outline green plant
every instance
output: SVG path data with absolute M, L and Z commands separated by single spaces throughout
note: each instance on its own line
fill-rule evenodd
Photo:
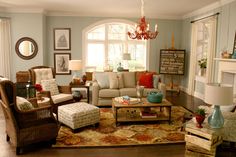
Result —
M 207 58 L 203 58 L 199 60 L 198 59 L 198 64 L 200 67 L 201 68 L 206 68 L 207 66 Z
M 201 108 L 198 108 L 195 112 L 196 116 L 197 115 L 205 116 L 206 112 L 205 109 Z

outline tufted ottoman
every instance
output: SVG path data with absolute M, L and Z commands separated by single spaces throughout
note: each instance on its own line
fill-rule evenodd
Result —
M 74 130 L 82 127 L 94 124 L 99 123 L 100 119 L 100 112 L 99 108 L 93 105 L 83 102 L 77 102 L 71 104 L 59 106 L 58 109 L 58 120 L 62 123 L 68 126 Z

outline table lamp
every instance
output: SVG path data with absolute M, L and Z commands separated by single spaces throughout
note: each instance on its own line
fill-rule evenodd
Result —
M 220 106 L 227 105 L 232 105 L 233 101 L 233 87 L 229 85 L 220 84 L 216 83 L 209 83 L 211 84 L 206 84 L 205 89 L 205 101 L 206 103 L 214 105 L 214 108 L 212 113 L 208 118 L 208 124 L 209 124 L 211 128 L 219 128 L 223 127 L 224 123 L 224 119 L 221 112 L 220 107 Z
M 128 66 L 128 60 L 132 60 L 131 59 L 130 53 L 124 53 L 123 56 L 123 60 L 127 61 L 126 62 L 125 69 L 128 69 L 129 64 Z
M 75 84 L 79 84 L 80 82 L 79 75 L 78 71 L 82 69 L 82 61 L 80 60 L 70 60 L 69 63 L 69 70 L 70 70 L 74 71 L 73 80 L 72 82 Z

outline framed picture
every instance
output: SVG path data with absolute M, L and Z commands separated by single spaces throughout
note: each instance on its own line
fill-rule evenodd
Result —
M 69 61 L 71 58 L 71 54 L 69 53 L 54 53 L 54 67 L 56 75 L 70 75 L 71 73 L 71 71 L 69 69 Z
M 54 50 L 71 50 L 71 29 L 69 28 L 54 28 Z
M 232 54 L 236 53 L 236 33 L 235 31 L 234 43 L 233 50 Z

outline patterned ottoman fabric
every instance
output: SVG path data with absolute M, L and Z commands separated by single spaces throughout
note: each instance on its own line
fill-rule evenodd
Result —
M 98 123 L 100 120 L 100 112 L 99 108 L 93 105 L 83 102 L 78 102 L 76 103 L 69 104 L 67 105 L 59 106 L 58 109 L 58 120 L 62 123 L 72 128 L 72 129 L 76 129 L 82 127 Z

